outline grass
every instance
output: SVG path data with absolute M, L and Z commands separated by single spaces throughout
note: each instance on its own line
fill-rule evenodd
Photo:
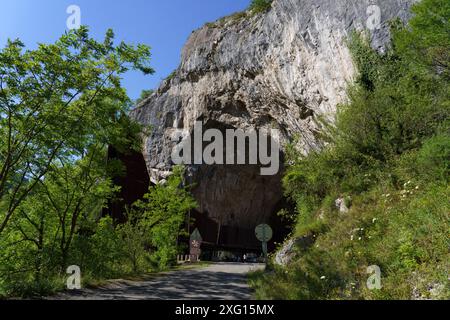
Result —
M 252 0 L 249 9 L 253 14 L 257 14 L 262 13 L 267 11 L 271 8 L 272 2 L 272 0 Z
M 223 27 L 230 22 L 234 24 L 239 22 L 247 18 L 266 12 L 270 9 L 272 4 L 272 0 L 253 0 L 249 7 L 246 11 L 242 11 L 234 13 L 228 16 L 224 17 L 220 19 L 215 22 L 209 22 L 205 24 L 208 28 L 219 28 Z
M 174 77 L 175 79 L 176 73 L 177 75 L 177 70 L 175 70 L 171 72 L 164 80 L 167 81 L 171 81 Z
M 448 201 L 450 197 L 450 187 L 443 185 L 416 186 L 411 183 L 401 190 L 377 188 L 355 198 L 349 214 L 341 216 L 336 212 L 328 211 L 324 223 L 328 230 L 318 235 L 314 246 L 302 253 L 302 257 L 286 268 L 272 266 L 269 272 L 256 272 L 250 275 L 250 284 L 256 290 L 257 299 L 411 299 L 414 292 L 420 297 L 430 297 L 429 287 L 435 284 L 447 285 L 435 298 L 446 299 L 450 298 L 447 278 L 449 269 L 450 255 L 448 251 L 449 218 L 450 207 Z M 379 265 L 382 271 L 382 290 L 367 290 L 366 283 L 368 276 L 365 271 L 369 265 Z M 317 232 L 314 226 L 310 232 Z
M 237 12 L 230 15 L 222 18 L 214 22 L 209 22 L 205 24 L 208 28 L 219 28 L 223 27 L 228 23 L 230 22 L 234 24 L 239 22 L 248 17 L 248 13 L 245 11 L 241 11 L 243 12 Z

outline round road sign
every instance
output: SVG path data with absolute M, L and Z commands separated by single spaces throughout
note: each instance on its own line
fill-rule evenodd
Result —
M 269 225 L 265 224 L 261 224 L 255 228 L 255 233 L 258 240 L 262 242 L 267 242 L 271 240 L 273 235 L 273 233 L 272 229 Z

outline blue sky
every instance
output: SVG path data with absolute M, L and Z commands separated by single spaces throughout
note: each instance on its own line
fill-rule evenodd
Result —
M 205 23 L 246 8 L 251 0 L 130 0 L 126 1 L 111 0 L 0 0 L 0 47 L 4 46 L 8 38 L 20 38 L 30 48 L 34 48 L 38 42 L 53 42 L 66 31 L 66 21 L 69 16 L 66 12 L 67 7 L 72 4 L 81 7 L 81 23 L 90 27 L 91 35 L 100 39 L 108 28 L 113 28 L 117 40 L 123 40 L 129 43 L 142 43 L 152 46 L 152 66 L 156 71 L 155 75 L 144 76 L 136 72 L 131 72 L 125 76 L 123 83 L 132 99 L 137 98 L 143 89 L 149 89 L 157 87 L 161 80 L 171 73 L 179 65 L 181 49 L 191 32 Z

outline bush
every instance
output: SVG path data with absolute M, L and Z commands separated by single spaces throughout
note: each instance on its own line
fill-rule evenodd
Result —
M 135 207 L 140 213 L 140 219 L 139 223 L 145 232 L 149 237 L 149 245 L 155 249 L 152 255 L 153 260 L 162 268 L 165 268 L 175 262 L 178 253 L 180 249 L 178 242 L 179 237 L 184 235 L 183 225 L 186 221 L 186 214 L 197 206 L 196 202 L 192 196 L 188 191 L 188 186 L 185 186 L 183 181 L 184 171 L 183 167 L 175 167 L 172 174 L 164 185 L 160 184 L 149 188 L 149 192 L 144 197 L 144 201 L 138 201 Z
M 448 183 L 450 172 L 450 136 L 446 135 L 439 135 L 425 141 L 423 146 L 418 153 L 417 161 L 417 165 L 420 175 L 429 179 L 429 181 L 441 181 Z
M 129 272 L 136 274 L 144 272 L 149 272 L 155 269 L 150 262 L 151 252 L 149 248 L 150 239 L 148 230 L 143 226 L 143 222 L 138 211 L 132 209 L 128 211 L 127 217 L 128 221 L 123 224 L 118 226 L 117 229 L 121 242 L 121 250 L 126 262 L 130 267 Z
M 270 0 L 252 0 L 249 9 L 255 14 L 261 13 L 266 11 L 269 10 L 272 4 L 272 1 Z

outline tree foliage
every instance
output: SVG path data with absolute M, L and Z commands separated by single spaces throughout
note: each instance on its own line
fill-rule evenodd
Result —
M 182 167 L 175 167 L 174 171 L 165 184 L 159 184 L 150 188 L 148 193 L 144 196 L 144 200 L 136 203 L 136 207 L 142 213 L 140 222 L 149 234 L 151 246 L 157 249 L 155 252 L 155 257 L 159 265 L 163 267 L 174 261 L 179 250 L 178 239 L 182 236 L 187 236 L 181 228 L 191 222 L 187 220 L 187 213 L 198 206 L 195 201 L 188 191 L 188 186 L 185 186 L 183 181 L 184 171 Z
M 123 42 L 115 47 L 113 31 L 109 30 L 103 42 L 98 42 L 88 36 L 88 29 L 84 27 L 65 34 L 54 44 L 40 44 L 37 50 L 24 51 L 24 44 L 18 40 L 9 41 L 4 49 L 0 51 L 0 138 L 3 142 L 0 146 L 0 201 L 5 208 L 0 214 L 0 235 L 4 231 L 15 212 L 28 195 L 40 182 L 56 161 L 65 161 L 85 155 L 89 146 L 97 142 L 107 143 L 109 137 L 117 130 L 117 119 L 129 100 L 120 82 L 120 75 L 131 69 L 138 69 L 148 74 L 154 72 L 148 65 L 150 54 L 149 48 L 143 45 L 131 46 Z
M 104 259 L 108 257 L 118 259 L 123 252 L 121 242 L 114 229 L 107 229 L 108 220 L 100 220 L 102 210 L 118 189 L 112 182 L 112 176 L 121 170 L 121 164 L 114 161 L 106 161 L 107 146 L 111 144 L 120 150 L 140 148 L 139 132 L 141 128 L 126 116 L 130 101 L 121 85 L 121 75 L 134 68 L 148 74 L 154 72 L 149 66 L 150 52 L 148 47 L 143 45 L 131 46 L 125 43 L 114 45 L 114 34 L 110 29 L 101 43 L 89 37 L 87 28 L 83 27 L 78 30 L 66 33 L 54 44 L 40 44 L 36 50 L 24 51 L 24 44 L 18 40 L 9 41 L 4 49 L 0 51 L 0 137 L 2 141 L 0 147 L 0 294 L 40 294 L 63 285 L 60 278 L 69 264 L 77 264 L 87 268 L 86 273 L 98 276 L 111 275 L 116 262 L 111 261 L 111 268 L 106 268 Z M 116 240 L 108 244 L 104 238 Z M 98 248 L 103 248 L 105 252 L 99 253 Z M 97 263 L 89 263 L 90 258 Z

